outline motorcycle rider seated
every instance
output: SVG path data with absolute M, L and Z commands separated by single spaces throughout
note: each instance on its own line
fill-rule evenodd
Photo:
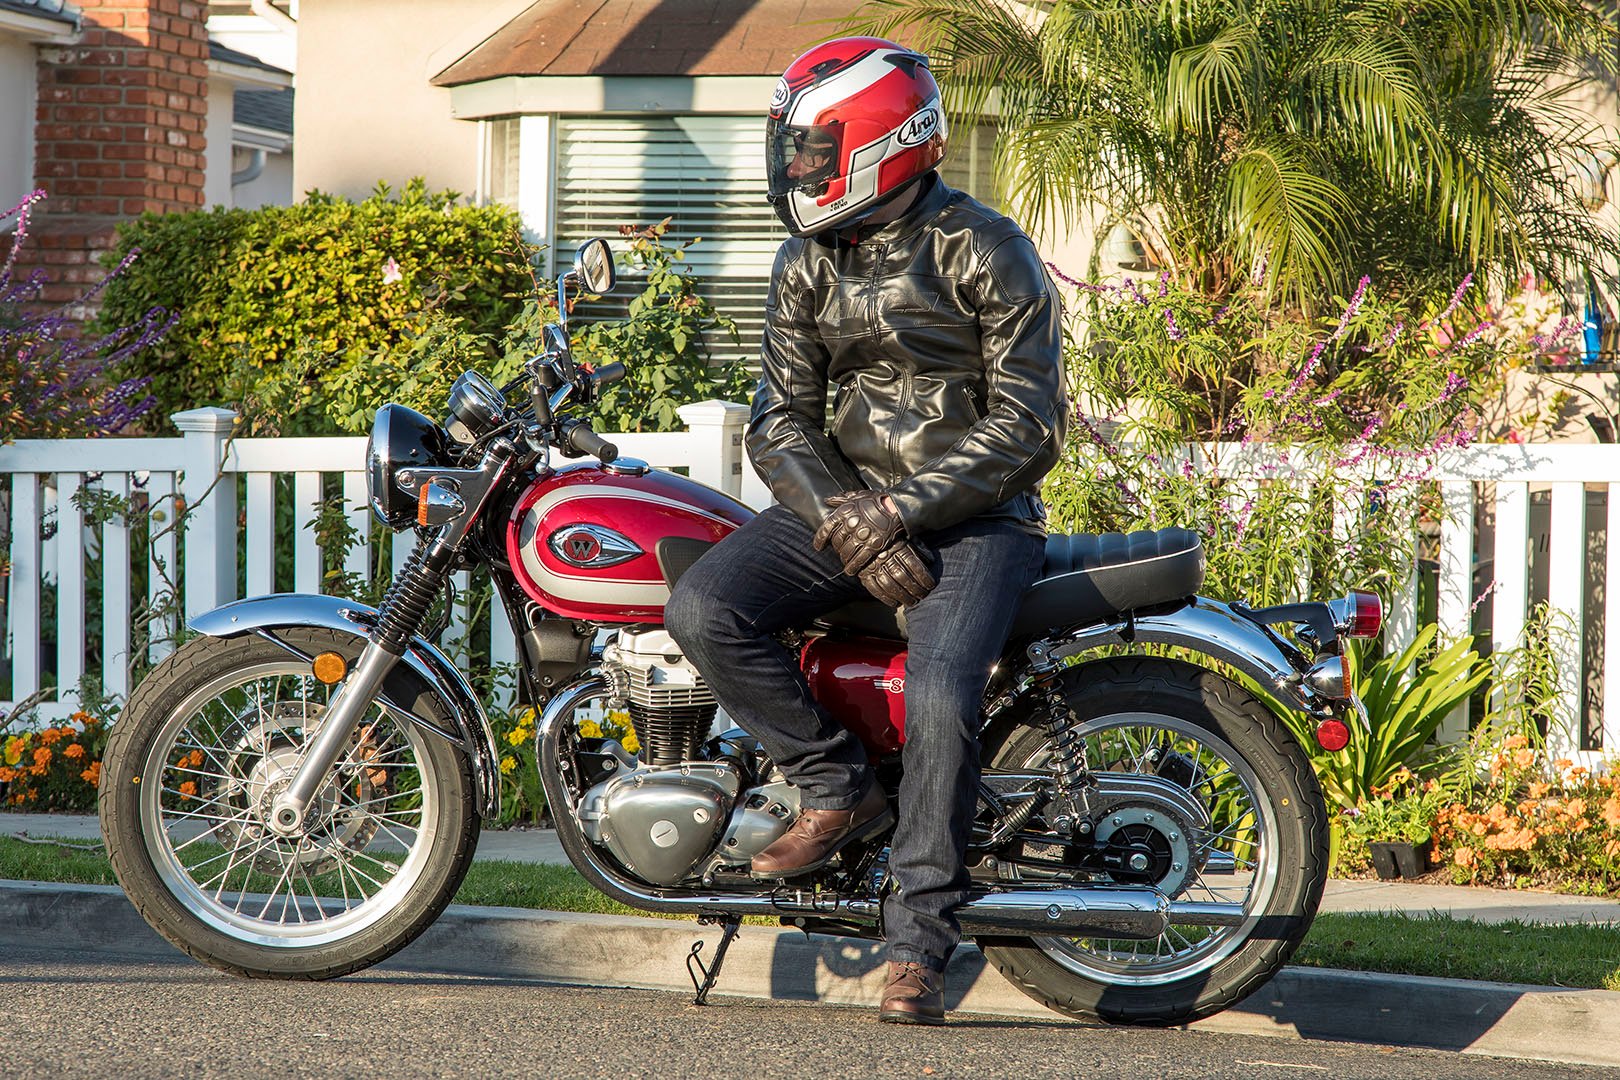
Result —
M 801 795 L 801 814 L 787 832 L 753 859 L 752 873 L 765 880 L 796 878 L 827 864 L 842 846 L 886 829 L 894 818 L 861 743 L 814 701 L 794 655 L 773 636 L 852 602 L 873 597 L 902 611 L 907 629 L 903 771 L 889 865 L 894 884 L 882 907 L 890 970 L 879 1019 L 911 1023 L 943 1023 L 943 967 L 961 936 L 952 910 L 967 897 L 966 841 L 975 811 L 982 695 L 1024 592 L 1043 566 L 1045 527 L 1037 486 L 1058 458 L 1066 432 L 1059 301 L 1032 242 L 1013 221 L 945 184 L 935 171 L 945 152 L 945 119 L 926 57 L 881 38 L 847 38 L 816 47 L 790 65 L 772 98 L 767 126 L 769 198 L 791 233 L 773 265 L 758 385 L 747 433 L 747 453 L 778 502 L 722 541 L 681 577 L 665 609 L 666 627 L 707 680 L 730 718 L 757 737 Z

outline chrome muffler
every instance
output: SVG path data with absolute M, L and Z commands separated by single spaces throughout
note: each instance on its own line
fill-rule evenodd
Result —
M 1242 905 L 1173 901 L 1151 887 L 1099 886 L 1093 887 L 996 892 L 973 896 L 955 911 L 964 936 L 1041 935 L 1127 939 L 1155 939 L 1171 925 L 1238 925 L 1245 918 Z

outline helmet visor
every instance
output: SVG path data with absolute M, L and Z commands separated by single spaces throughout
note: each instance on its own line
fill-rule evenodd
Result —
M 773 119 L 767 121 L 767 150 L 768 196 L 776 200 L 796 191 L 815 198 L 824 193 L 830 180 L 837 176 L 840 156 L 840 125 L 831 125 L 804 127 L 787 125 Z

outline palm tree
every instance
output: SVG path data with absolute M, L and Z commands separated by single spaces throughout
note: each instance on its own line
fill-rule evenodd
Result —
M 1577 200 L 1577 166 L 1615 147 L 1569 103 L 1584 80 L 1616 72 L 1611 0 L 1060 0 L 1020 5 L 1002 0 L 868 0 L 851 22 L 861 32 L 900 37 L 931 56 L 958 124 L 994 112 L 1002 196 L 1034 227 L 1072 221 L 1099 203 L 1135 227 L 1185 284 L 1220 298 L 1255 280 L 1267 295 L 1311 310 L 1367 272 L 1387 288 L 1425 295 L 1447 287 L 1468 270 L 1505 284 L 1527 269 L 1558 279 L 1620 256 L 1620 238 L 1602 232 Z

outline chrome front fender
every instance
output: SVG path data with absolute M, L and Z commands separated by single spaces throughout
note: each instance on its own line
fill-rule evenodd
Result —
M 1054 641 L 1049 654 L 1055 658 L 1074 656 L 1099 647 L 1151 643 L 1184 647 L 1233 667 L 1253 679 L 1263 691 L 1281 705 L 1321 720 L 1337 714 L 1334 703 L 1312 692 L 1272 634 L 1225 603 L 1196 596 L 1190 604 L 1173 612 L 1140 616 L 1133 619 L 1083 629 Z M 1364 728 L 1367 721 L 1354 696 L 1344 705 Z
M 442 652 L 424 638 L 417 637 L 412 640 L 400 662 L 417 676 L 455 722 L 456 731 L 448 731 L 385 694 L 380 699 L 386 708 L 408 718 L 425 731 L 460 745 L 472 763 L 482 819 L 492 822 L 499 818 L 501 802 L 496 742 L 489 720 L 468 682 Z M 302 651 L 276 636 L 276 629 L 317 626 L 364 639 L 377 618 L 376 609 L 351 600 L 315 594 L 273 594 L 229 603 L 191 619 L 187 626 L 197 634 L 225 638 L 252 632 L 307 660 Z

